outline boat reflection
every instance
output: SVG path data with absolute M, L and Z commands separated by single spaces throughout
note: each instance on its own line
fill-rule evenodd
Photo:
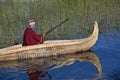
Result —
M 95 53 L 91 51 L 86 51 L 88 52 L 84 52 L 82 53 L 80 52 L 72 54 L 60 55 L 50 57 L 46 57 L 37 59 L 26 60 L 16 61 L 6 62 L 2 62 L 0 63 L 0 67 L 4 67 L 17 66 L 24 66 L 24 68 L 26 68 L 30 80 L 41 80 L 39 79 L 47 76 L 48 76 L 48 73 L 49 75 L 49 79 L 53 80 L 52 79 L 53 76 L 50 76 L 50 75 L 47 71 L 43 71 L 46 70 L 53 69 L 61 67 L 65 65 L 70 65 L 74 63 L 76 61 L 85 62 L 83 61 L 91 62 L 96 68 L 98 72 L 98 76 L 95 78 L 93 79 L 97 79 L 100 78 L 100 77 L 102 73 L 102 69 L 99 59 Z

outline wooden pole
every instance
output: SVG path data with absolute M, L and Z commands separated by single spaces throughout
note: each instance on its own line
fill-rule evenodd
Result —
M 51 29 L 45 33 L 44 32 L 44 37 L 52 31 L 64 23 L 70 19 L 68 18 L 66 19 L 57 25 L 55 26 Z

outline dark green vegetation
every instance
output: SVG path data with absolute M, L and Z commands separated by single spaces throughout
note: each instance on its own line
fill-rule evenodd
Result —
M 1 0 L 0 3 L 0 46 L 4 47 L 5 46 L 9 46 L 14 44 L 14 42 L 22 43 L 22 36 L 27 24 L 26 22 L 30 19 L 34 19 L 36 21 L 37 25 L 37 32 L 39 33 L 43 33 L 49 30 L 52 26 L 56 25 L 60 22 L 67 18 L 70 18 L 70 20 L 60 27 L 55 30 L 45 38 L 48 39 L 66 39 L 81 38 L 83 34 L 88 35 L 92 32 L 93 27 L 93 23 L 96 19 L 98 21 L 100 32 L 104 33 L 109 31 L 111 28 L 118 27 L 120 26 L 120 0 Z

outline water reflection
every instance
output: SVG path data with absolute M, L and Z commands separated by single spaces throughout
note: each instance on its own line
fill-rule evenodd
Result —
M 30 67 L 32 68 L 28 68 L 28 72 L 29 80 L 40 80 L 48 75 L 48 72 L 46 72 L 42 73 L 44 72 L 39 69 L 35 67 Z
M 63 66 L 67 65 L 71 65 L 72 64 L 76 61 L 84 62 L 85 61 L 90 62 L 95 66 L 98 71 L 98 75 L 97 78 L 93 78 L 96 79 L 97 79 L 101 76 L 102 72 L 102 69 L 99 59 L 95 53 L 91 51 L 86 52 L 80 53 L 80 52 L 73 54 L 60 55 L 51 57 L 37 59 L 27 60 L 18 61 L 2 62 L 0 64 L 0 68 L 18 67 L 20 68 L 18 69 L 22 69 L 22 71 L 27 73 L 29 77 L 29 80 L 40 80 L 42 78 L 46 77 L 50 80 L 53 80 L 51 79 L 55 76 L 51 76 L 51 74 L 49 74 L 49 70 L 53 70 L 57 68 L 58 69 Z M 1 74 L 0 76 L 2 76 Z

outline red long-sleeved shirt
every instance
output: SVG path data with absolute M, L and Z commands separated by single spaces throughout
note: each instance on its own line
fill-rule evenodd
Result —
M 38 34 L 31 28 L 26 28 L 26 29 L 23 36 L 23 44 L 21 45 L 25 46 L 38 44 L 42 44 L 44 40 L 43 37 L 43 35 L 42 34 Z

